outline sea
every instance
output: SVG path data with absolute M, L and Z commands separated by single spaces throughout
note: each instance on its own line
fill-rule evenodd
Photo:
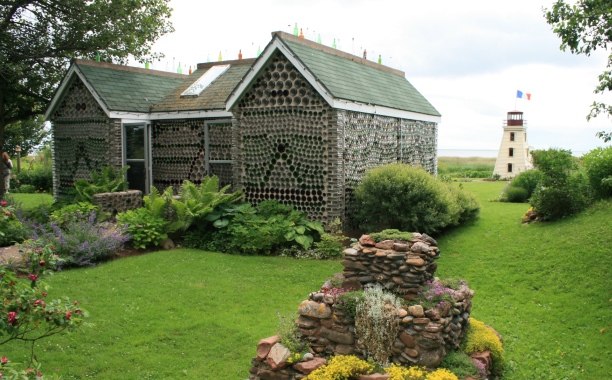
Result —
M 438 157 L 476 157 L 493 158 L 497 158 L 498 154 L 498 150 L 483 150 L 461 149 L 438 149 Z

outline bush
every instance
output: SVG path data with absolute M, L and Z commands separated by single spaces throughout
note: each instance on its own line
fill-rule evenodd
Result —
M 522 172 L 513 179 L 510 183 L 510 187 L 519 187 L 524 189 L 527 191 L 527 195 L 526 199 L 530 198 L 537 187 L 540 181 L 541 173 L 537 170 L 531 169 L 533 170 L 527 170 Z
M 504 189 L 502 194 L 501 201 L 509 202 L 514 203 L 522 203 L 526 202 L 529 198 L 529 193 L 527 189 L 520 187 L 509 186 Z
M 314 243 L 316 253 L 317 253 L 319 258 L 321 259 L 342 258 L 343 256 L 344 247 L 342 243 L 345 239 L 345 236 L 338 236 L 327 234 L 322 234 L 321 237 L 321 241 Z
M 380 242 L 386 240 L 402 241 L 407 242 L 411 241 L 414 237 L 413 233 L 409 232 L 403 232 L 396 229 L 386 229 L 381 232 L 377 233 L 369 233 L 369 236 L 376 242 Z
M 5 199 L 0 202 L 0 247 L 8 246 L 16 243 L 20 243 L 26 238 L 26 230 L 15 214 L 15 209 L 14 205 L 10 205 Z
M 31 171 L 22 170 L 16 174 L 16 183 L 19 184 L 19 191 L 26 194 L 31 187 L 22 188 L 26 185 L 32 186 L 36 191 L 48 193 L 52 191 L 53 187 L 52 171 L 51 167 L 37 167 L 35 170 Z
M 612 146 L 605 148 L 600 147 L 592 150 L 582 157 L 584 168 L 594 195 L 597 198 L 607 198 L 612 197 Z
M 49 221 L 62 228 L 71 222 L 75 222 L 81 219 L 85 219 L 89 218 L 92 212 L 96 212 L 96 221 L 101 222 L 108 219 L 110 215 L 109 213 L 100 213 L 101 207 L 87 202 L 77 202 L 77 203 L 66 205 L 57 210 L 51 212 L 49 219 Z
M 479 321 L 473 318 L 470 318 L 470 322 L 466 331 L 462 344 L 463 351 L 468 355 L 477 352 L 481 352 L 487 350 L 491 351 L 493 361 L 492 370 L 493 374 L 500 375 L 505 364 L 502 343 L 496 334 L 482 322 Z
M 479 207 L 476 200 L 473 196 L 463 194 L 463 189 L 452 189 L 450 185 L 437 180 L 425 170 L 403 164 L 390 164 L 369 170 L 355 191 L 357 214 L 356 224 L 361 228 L 370 231 L 381 230 L 389 228 L 407 231 L 417 231 L 429 234 L 437 232 L 449 226 L 453 226 L 477 217 Z
M 477 378 L 482 379 L 486 378 L 486 373 L 479 372 L 480 368 L 477 368 L 475 364 L 470 357 L 463 352 L 459 351 L 451 351 L 444 357 L 440 365 L 441 368 L 445 368 L 451 371 L 456 375 L 462 379 L 471 376 Z
M 86 215 L 76 214 L 75 218 L 69 221 L 62 227 L 50 222 L 51 231 L 46 231 L 43 226 L 38 227 L 32 237 L 37 245 L 53 245 L 56 254 L 60 256 L 67 266 L 91 266 L 95 264 L 112 258 L 123 246 L 130 237 L 126 232 L 126 228 L 109 223 L 97 221 L 96 212 L 93 211 Z
M 129 210 L 125 212 L 118 213 L 116 217 L 118 225 L 126 225 L 126 231 L 131 236 L 133 247 L 143 249 L 152 244 L 156 246 L 162 242 L 168 237 L 165 232 L 168 222 L 161 218 L 153 215 L 145 208 L 140 208 L 133 210 Z
M 369 374 L 373 372 L 375 368 L 373 364 L 352 355 L 338 355 L 331 358 L 327 364 L 318 368 L 309 374 L 304 380 L 326 380 L 331 379 L 346 380 L 357 379 L 361 375 Z
M 532 151 L 534 166 L 541 172 L 539 185 L 532 195 L 530 201 L 536 213 L 544 220 L 556 220 L 582 211 L 589 204 L 588 190 L 585 177 L 576 172 L 577 166 L 570 150 L 556 149 Z
M 73 183 L 77 194 L 77 200 L 82 201 L 91 202 L 94 194 L 107 193 L 126 191 L 128 188 L 128 184 L 125 180 L 126 174 L 130 166 L 125 166 L 117 170 L 113 167 L 108 166 L 101 169 L 99 173 L 94 170 L 90 173 L 91 181 L 83 179 L 77 180 Z
M 32 194 L 36 192 L 36 188 L 34 185 L 26 184 L 22 184 L 17 190 L 17 192 L 21 193 Z

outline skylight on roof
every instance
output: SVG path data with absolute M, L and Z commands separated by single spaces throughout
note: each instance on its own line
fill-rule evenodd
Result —
M 212 82 L 229 69 L 230 65 L 221 65 L 213 66 L 208 70 L 197 80 L 187 89 L 181 94 L 181 97 L 196 97 L 200 95 L 206 88 L 212 84 Z

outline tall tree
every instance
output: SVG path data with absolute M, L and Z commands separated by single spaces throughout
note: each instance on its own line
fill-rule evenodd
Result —
M 612 0 L 578 0 L 575 5 L 566 4 L 563 0 L 558 0 L 551 9 L 544 9 L 546 20 L 553 27 L 553 31 L 562 39 L 561 48 L 564 52 L 568 47 L 572 54 L 583 54 L 588 56 L 597 49 L 607 49 L 612 40 Z M 599 76 L 599 84 L 595 89 L 595 93 L 603 94 L 612 90 L 612 54 L 609 54 L 606 69 Z M 595 101 L 591 106 L 591 110 L 586 119 L 590 119 L 602 114 L 612 115 L 612 105 Z M 605 142 L 612 140 L 612 132 L 597 132 L 598 137 L 602 138 Z
M 98 54 L 106 61 L 125 64 L 131 57 L 141 61 L 158 57 L 151 52 L 151 46 L 161 36 L 174 30 L 169 20 L 172 10 L 168 4 L 170 0 L 0 0 L 0 152 L 3 151 L 5 126 L 16 121 L 28 119 L 43 113 L 55 90 L 73 58 L 93 58 Z M 0 195 L 4 193 L 0 180 Z
M 5 126 L 4 145 L 3 150 L 7 152 L 10 156 L 14 156 L 16 153 L 15 147 L 20 146 L 21 150 L 21 156 L 24 157 L 30 154 L 37 148 L 49 142 L 50 136 L 50 131 L 41 114 L 37 116 L 26 120 L 20 120 Z

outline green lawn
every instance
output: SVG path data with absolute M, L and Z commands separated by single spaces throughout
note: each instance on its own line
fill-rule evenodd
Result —
M 90 311 L 92 327 L 84 333 L 53 337 L 40 343 L 37 352 L 47 374 L 57 371 L 66 379 L 245 379 L 258 341 L 275 333 L 278 320 L 275 312 L 290 313 L 328 277 L 342 269 L 338 261 L 303 261 L 274 257 L 248 257 L 180 249 L 118 260 L 93 268 L 67 271 L 50 278 L 53 295 L 69 295 Z M 612 284 L 610 273 L 612 262 L 612 202 L 601 203 L 582 214 L 556 223 L 521 225 L 520 218 L 529 205 L 489 202 L 499 195 L 505 182 L 468 182 L 461 185 L 479 195 L 483 206 L 480 221 L 458 228 L 438 238 L 441 251 L 437 276 L 466 278 L 475 291 L 473 317 L 493 326 L 503 335 L 509 367 L 505 379 L 607 379 L 612 371 Z M 13 342 L 0 347 L 0 355 L 23 361 L 27 357 L 28 347 Z
M 28 194 L 24 193 L 11 193 L 7 196 L 22 204 L 23 209 L 31 209 L 43 205 L 50 206 L 53 202 L 53 196 L 49 194 L 41 193 Z

